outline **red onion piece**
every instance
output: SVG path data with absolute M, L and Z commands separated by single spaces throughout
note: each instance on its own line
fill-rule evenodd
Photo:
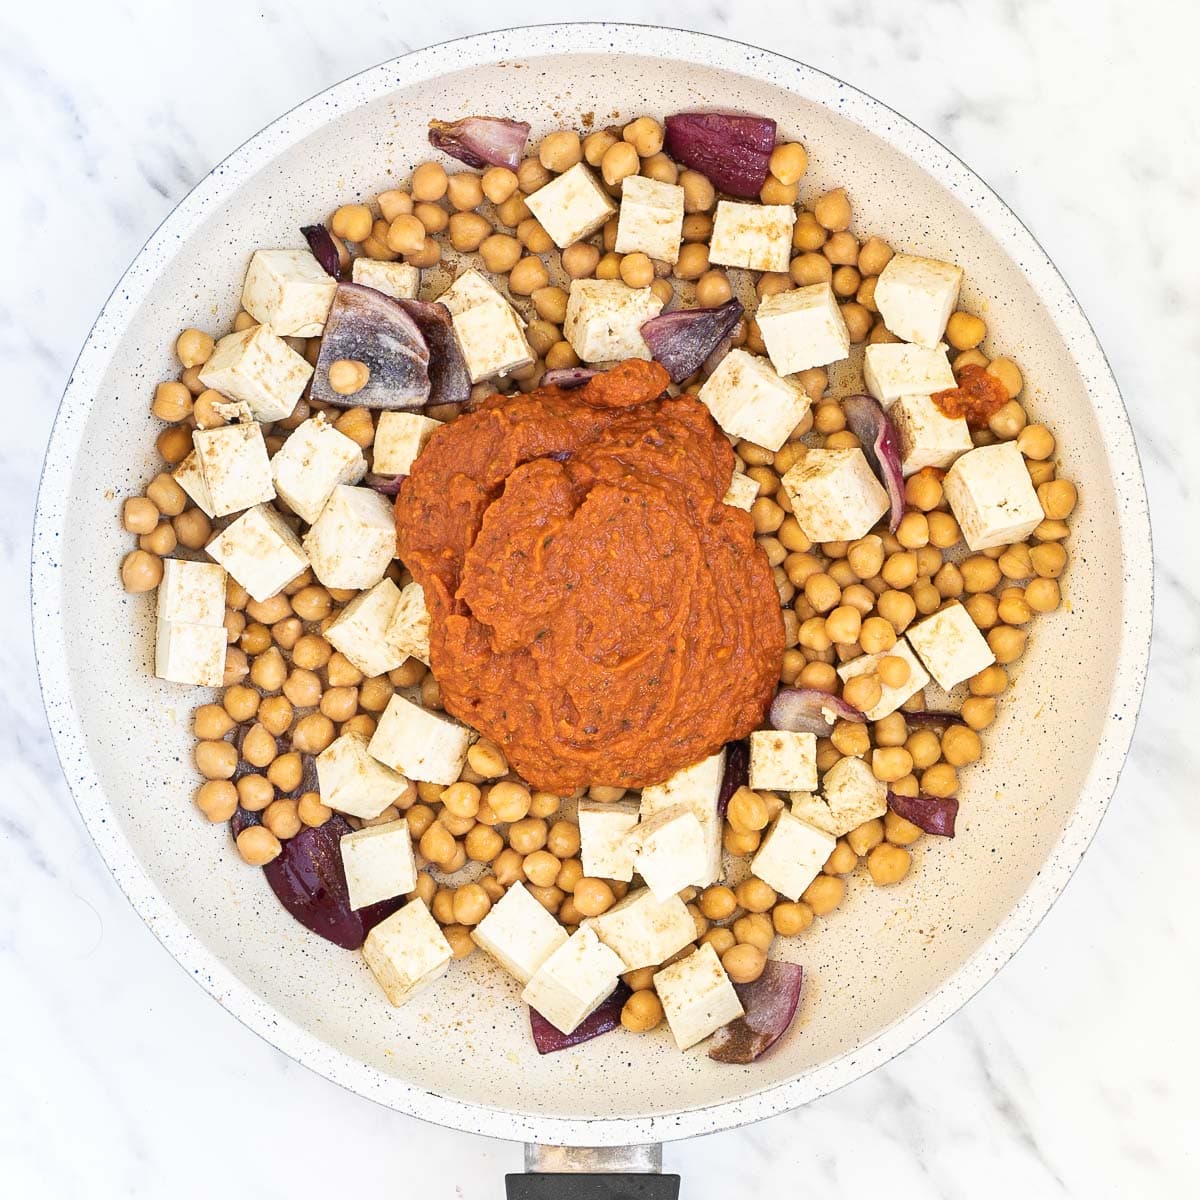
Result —
M 431 120 L 428 138 L 432 145 L 471 167 L 501 166 L 516 170 L 521 160 L 530 130 L 528 123 L 486 116 L 472 116 L 453 122 Z
M 672 115 L 666 118 L 665 151 L 675 160 L 705 175 L 718 190 L 740 198 L 757 199 L 769 173 L 769 159 L 775 143 L 776 125 L 772 119 L 742 114 L 692 112 Z
M 307 241 L 312 253 L 326 273 L 336 280 L 340 279 L 341 273 L 339 255 L 330 235 L 324 225 L 316 224 L 302 227 L 300 231 Z
M 777 693 L 768 712 L 768 720 L 775 729 L 793 732 L 806 732 L 821 736 L 827 736 L 838 719 L 861 723 L 866 721 L 865 714 L 838 697 L 816 689 L 783 688 Z
M 731 798 L 742 786 L 748 786 L 749 776 L 749 743 L 747 738 L 726 744 L 725 767 L 717 802 L 718 814 L 724 816 Z
M 413 318 L 428 348 L 430 388 L 427 404 L 463 404 L 470 398 L 471 386 L 470 374 L 454 331 L 450 311 L 441 302 L 427 302 L 406 298 L 397 298 L 396 302 Z
M 713 349 L 704 361 L 702 369 L 707 376 L 715 372 L 720 363 L 733 347 L 734 339 L 732 331 L 724 337 Z
M 912 712 L 902 712 L 906 722 L 910 725 L 943 729 L 953 725 L 966 725 L 965 720 L 959 713 L 927 710 Z
M 901 465 L 900 441 L 894 425 L 879 403 L 869 395 L 860 394 L 846 397 L 842 405 L 848 427 L 860 441 L 864 453 L 874 472 L 886 488 L 890 502 L 889 530 L 895 532 L 905 511 L 904 482 Z
M 582 386 L 590 379 L 600 373 L 596 368 L 576 367 L 550 369 L 543 374 L 541 382 L 543 386 L 554 386 L 564 390 L 571 390 Z
M 746 1014 L 718 1030 L 713 1037 L 709 1052 L 709 1058 L 722 1063 L 749 1064 L 768 1051 L 789 1027 L 797 1010 L 803 982 L 803 969 L 798 965 L 768 959 L 760 979 L 748 984 L 734 985 Z
M 394 497 L 398 495 L 401 486 L 407 476 L 403 474 L 393 475 L 385 475 L 369 473 L 362 480 L 363 485 L 368 487 L 385 496 Z
M 311 399 L 339 407 L 365 407 L 384 410 L 412 410 L 426 405 L 430 392 L 429 349 L 417 323 L 405 308 L 393 298 L 371 288 L 345 281 L 339 283 L 325 325 L 318 359 L 311 384 Z M 366 385 L 354 394 L 342 395 L 329 386 L 328 373 L 331 363 L 344 359 L 361 361 L 371 371 Z
M 920 827 L 925 833 L 953 838 L 955 834 L 955 822 L 960 803 L 954 798 L 942 798 L 919 795 L 915 797 L 903 796 L 888 790 L 888 806 L 901 817 Z
M 620 1023 L 620 1014 L 624 1004 L 632 991 L 622 981 L 610 996 L 570 1034 L 565 1034 L 560 1031 L 534 1009 L 529 1009 L 531 1029 L 534 1041 L 539 1054 L 549 1054 L 591 1040 L 617 1027 Z
M 672 382 L 681 383 L 699 370 L 709 356 L 731 332 L 743 314 L 743 307 L 737 299 L 732 299 L 719 306 L 710 308 L 680 309 L 654 317 L 639 329 L 654 359 L 666 368 Z

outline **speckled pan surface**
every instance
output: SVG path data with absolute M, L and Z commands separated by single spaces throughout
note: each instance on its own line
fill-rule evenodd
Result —
M 763 51 L 701 35 L 623 25 L 544 26 L 469 38 L 420 51 L 364 72 L 295 109 L 238 150 L 202 182 L 158 230 L 113 293 L 79 358 L 53 431 L 39 501 L 33 560 L 34 629 L 46 705 L 65 773 L 98 847 L 138 911 L 181 965 L 245 1023 L 307 1066 L 370 1098 L 436 1122 L 501 1137 L 585 1145 L 662 1140 L 730 1127 L 795 1106 L 852 1080 L 910 1045 L 967 1000 L 1011 956 L 1055 899 L 1089 843 L 1114 787 L 1132 734 L 1148 651 L 1151 597 L 1149 525 L 1138 460 L 1120 396 L 1094 335 L 1057 272 L 1015 216 L 949 152 L 884 106 L 822 73 Z M 950 259 L 966 268 L 965 304 L 986 316 L 995 346 L 1022 364 L 1030 410 L 1059 433 L 1065 475 L 1078 482 L 1083 500 L 1073 524 L 1066 610 L 1038 623 L 1016 687 L 987 739 L 985 760 L 967 773 L 958 839 L 921 842 L 910 879 L 885 892 L 860 881 L 836 916 L 779 949 L 805 964 L 808 984 L 797 1026 L 779 1050 L 750 1069 L 712 1065 L 699 1049 L 681 1057 L 665 1038 L 617 1034 L 563 1055 L 537 1059 L 513 982 L 475 955 L 404 1009 L 387 1007 L 358 958 L 308 934 L 279 908 L 258 873 L 242 867 L 227 845 L 228 832 L 195 816 L 188 719 L 203 693 L 151 678 L 152 598 L 125 596 L 115 567 L 127 544 L 118 505 L 156 470 L 148 402 L 154 382 L 173 373 L 172 342 L 184 325 L 221 330 L 234 313 L 247 256 L 255 246 L 298 243 L 296 228 L 352 196 L 368 197 L 399 180 L 425 153 L 425 121 L 483 110 L 525 117 L 541 130 L 590 112 L 601 123 L 693 106 L 732 107 L 774 115 L 784 137 L 803 139 L 811 157 L 801 199 L 841 183 L 853 197 L 857 226 L 906 249 Z

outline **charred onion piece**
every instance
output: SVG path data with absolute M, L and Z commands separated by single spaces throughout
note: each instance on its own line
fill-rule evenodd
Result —
M 582 386 L 600 372 L 593 368 L 579 366 L 550 369 L 543 374 L 541 382 L 543 386 L 553 386 L 566 390 L 571 390 Z
M 913 797 L 900 795 L 889 790 L 887 799 L 889 808 L 899 816 L 918 826 L 927 833 L 951 838 L 955 837 L 955 822 L 960 803 L 954 798 L 943 798 L 920 795 Z
M 632 992 L 622 981 L 610 996 L 570 1034 L 565 1034 L 560 1031 L 534 1009 L 529 1009 L 531 1029 L 535 1044 L 539 1054 L 549 1054 L 591 1040 L 617 1027 L 620 1023 L 620 1014 L 626 1000 Z
M 363 485 L 368 487 L 385 496 L 394 497 L 398 495 L 401 486 L 407 476 L 403 474 L 394 475 L 385 475 L 369 473 L 362 480 Z
M 813 733 L 818 736 L 827 736 L 838 719 L 861 723 L 866 721 L 864 713 L 835 696 L 817 689 L 784 688 L 777 693 L 769 709 L 768 718 L 773 728 L 784 731 Z
M 679 309 L 653 318 L 641 326 L 640 332 L 654 359 L 665 366 L 673 383 L 681 383 L 699 370 L 714 351 L 731 332 L 743 314 L 743 307 L 737 299 L 732 299 L 719 306 L 707 308 Z
M 903 713 L 906 723 L 910 725 L 944 729 L 952 725 L 966 725 L 965 719 L 958 713 L 945 711 L 921 710 L 923 711 L 907 712 Z
M 301 233 L 306 239 L 311 251 L 323 269 L 335 280 L 340 279 L 340 263 L 338 253 L 331 236 L 323 224 L 301 227 Z
M 884 485 L 890 501 L 889 530 L 895 532 L 905 511 L 904 487 L 899 438 L 894 425 L 879 403 L 869 395 L 859 394 L 847 397 L 843 402 L 843 409 L 848 427 L 861 443 L 863 452 L 876 475 Z
M 530 130 L 528 123 L 486 116 L 471 116 L 452 122 L 431 120 L 428 138 L 432 145 L 469 166 L 479 169 L 488 166 L 500 166 L 516 170 L 520 162 Z
M 741 787 L 748 785 L 749 775 L 749 743 L 747 738 L 726 744 L 725 767 L 717 802 L 718 814 L 724 816 L 731 798 Z
M 420 331 L 429 352 L 428 370 L 430 386 L 427 404 L 463 404 L 470 398 L 471 388 L 470 375 L 453 329 L 451 314 L 444 304 L 437 302 L 427 302 L 406 298 L 399 298 L 395 301 L 412 317 Z
M 776 124 L 772 119 L 742 114 L 692 112 L 667 116 L 664 150 L 675 160 L 705 175 L 718 190 L 746 199 L 757 199 L 769 173 L 769 159 L 775 144 Z
M 745 1012 L 744 1016 L 719 1029 L 714 1035 L 709 1051 L 709 1058 L 722 1063 L 748 1064 L 756 1060 L 769 1049 L 789 1027 L 797 1009 L 803 983 L 803 969 L 798 965 L 768 959 L 760 978 L 750 984 L 734 985 Z

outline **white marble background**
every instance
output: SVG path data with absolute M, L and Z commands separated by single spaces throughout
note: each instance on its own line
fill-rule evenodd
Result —
M 570 16 L 677 24 L 765 44 L 845 78 L 910 116 L 964 157 L 1026 220 L 1081 297 L 1123 385 L 1148 473 L 1159 562 L 1154 666 L 1134 750 L 1112 810 L 1075 881 L 1027 948 L 982 996 L 899 1061 L 809 1108 L 742 1131 L 667 1147 L 667 1168 L 684 1174 L 686 1200 L 759 1194 L 884 1194 L 897 1197 L 1179 1197 L 1196 1194 L 1200 1059 L 1194 1019 L 1200 979 L 1195 890 L 1200 570 L 1192 457 L 1200 440 L 1200 262 L 1195 215 L 1200 198 L 1200 93 L 1195 84 L 1196 7 L 1187 0 L 824 0 L 661 2 L 573 5 Z M 520 1148 L 425 1126 L 345 1093 L 287 1060 L 234 1021 L 178 970 L 125 903 L 90 844 L 61 780 L 39 704 L 28 626 L 28 542 L 40 457 L 70 365 L 108 291 L 152 229 L 211 165 L 287 107 L 358 69 L 415 47 L 492 27 L 565 17 L 549 3 L 412 5 L 391 0 L 110 0 L 8 5 L 0 19 L 0 405 L 0 1193 L 16 1198 L 364 1195 L 499 1197 L 503 1171 L 519 1169 Z

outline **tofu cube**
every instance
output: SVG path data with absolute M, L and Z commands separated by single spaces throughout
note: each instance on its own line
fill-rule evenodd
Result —
M 232 400 L 247 402 L 258 421 L 271 422 L 290 416 L 313 372 L 313 367 L 267 326 L 260 324 L 222 338 L 217 342 L 212 354 L 199 373 L 200 382 Z
M 456 277 L 449 287 L 440 295 L 439 300 L 448 310 L 453 317 L 481 304 L 499 304 L 511 306 L 503 294 L 478 271 L 472 268 L 468 268 Z
M 716 811 L 725 767 L 724 751 L 714 755 L 678 772 L 666 781 L 643 789 L 640 808 L 642 821 L 681 802 L 690 808 L 703 828 L 707 850 L 707 861 L 703 875 L 689 881 L 691 885 L 704 888 L 723 876 L 722 844 L 723 820 Z
M 792 816 L 836 839 L 870 820 L 883 816 L 887 809 L 887 785 L 876 779 L 867 763 L 861 758 L 848 757 L 840 759 L 822 778 L 823 797 L 800 792 L 792 797 Z
M 472 931 L 473 940 L 523 985 L 527 984 L 549 957 L 567 941 L 568 934 L 551 913 L 528 892 L 523 882 L 516 881 Z
M 773 451 L 780 448 L 808 411 L 810 403 L 807 393 L 796 383 L 779 375 L 765 358 L 735 347 L 727 353 L 700 389 L 697 397 L 709 410 L 717 424 L 728 434 L 737 438 L 744 438 Z
M 406 791 L 407 779 L 390 769 L 370 754 L 366 735 L 354 732 L 341 735 L 316 757 L 316 765 L 320 795 L 323 803 L 339 812 L 365 820 L 372 820 Z
M 640 252 L 652 258 L 673 264 L 677 261 L 682 240 L 682 228 L 684 213 L 684 189 L 680 186 L 658 181 L 645 176 L 627 176 L 623 182 L 615 246 L 617 254 Z
M 624 967 L 617 955 L 599 940 L 594 931 L 584 926 L 574 933 L 543 962 L 526 985 L 521 999 L 562 1032 L 569 1034 L 614 991 Z
M 406 475 L 432 435 L 443 423 L 418 413 L 394 411 L 386 411 L 379 415 L 373 447 L 373 468 L 376 473 L 387 475 Z
M 348 888 L 350 908 L 356 910 L 381 901 L 407 894 L 416 888 L 417 874 L 411 836 L 406 818 L 348 833 L 340 838 L 340 850 Z
M 755 790 L 778 791 L 807 790 L 816 788 L 816 736 L 810 733 L 769 730 L 761 730 L 750 733 L 749 787 Z
M 875 302 L 887 329 L 903 341 L 931 348 L 936 347 L 944 334 L 949 317 L 957 304 L 963 273 L 961 268 L 941 261 L 904 254 L 895 254 L 880 273 L 875 290 Z
M 929 395 L 900 396 L 889 409 L 889 415 L 895 425 L 900 442 L 903 475 L 907 477 L 927 467 L 948 468 L 961 455 L 971 450 L 973 445 L 969 428 L 964 418 L 951 418 L 942 413 Z
M 270 462 L 276 493 L 309 525 L 318 519 L 336 486 L 358 483 L 366 472 L 366 461 L 358 444 L 332 426 L 324 414 L 319 412 L 296 428 Z
M 640 333 L 641 326 L 660 313 L 663 302 L 647 287 L 634 290 L 620 280 L 578 279 L 571 281 L 562 334 L 583 362 L 606 362 L 630 359 L 651 360 L 651 353 Z
M 230 576 L 246 590 L 254 600 L 261 602 L 274 596 L 308 567 L 309 563 L 298 537 L 275 509 L 265 504 L 250 509 L 213 538 L 205 548 L 208 555 L 223 566 Z
M 709 250 L 709 260 L 713 264 L 773 272 L 786 272 L 789 268 L 792 246 L 792 236 L 796 213 L 792 205 L 769 205 L 722 200 L 717 203 Z
M 957 459 L 943 480 L 944 492 L 969 548 L 976 551 L 1023 541 L 1044 520 L 1044 514 L 1021 453 L 1015 441 L 1006 441 L 972 449 Z
M 318 580 L 327 587 L 350 589 L 368 589 L 380 580 L 396 554 L 396 536 L 392 504 L 387 498 L 371 489 L 340 484 L 335 486 L 324 508 L 305 536 L 303 545 Z
M 779 893 L 796 902 L 820 872 L 836 844 L 836 838 L 785 810 L 779 814 L 751 863 L 751 872 Z
M 668 1024 L 679 1050 L 686 1050 L 709 1036 L 718 1029 L 744 1015 L 742 1004 L 712 945 L 705 943 L 691 955 L 662 969 L 653 976 L 654 987 L 662 1003 Z
M 418 898 L 412 901 L 368 932 L 362 951 L 365 961 L 392 1004 L 398 1007 L 441 976 L 446 970 L 453 956 L 452 948 L 423 901 Z
M 425 604 L 423 588 L 413 580 L 401 590 L 385 635 L 391 647 L 404 658 L 414 657 L 429 666 L 430 662 L 430 617 Z
M 730 485 L 723 499 L 723 503 L 749 511 L 759 494 L 759 485 L 754 479 L 741 472 L 735 472 L 732 477 Z
M 159 619 L 156 630 L 155 657 L 155 676 L 168 681 L 210 687 L 220 687 L 223 682 L 227 644 L 226 632 L 223 625 L 209 625 Z
M 321 335 L 338 286 L 308 249 L 264 249 L 253 252 L 243 286 L 242 306 L 254 319 L 281 337 L 312 337 Z
M 757 310 L 756 317 L 771 363 L 781 376 L 840 361 L 849 356 L 850 336 L 830 283 L 820 283 L 764 297 Z
M 560 250 L 585 238 L 601 228 L 617 208 L 588 167 L 579 162 L 527 197 L 526 204 Z
M 176 621 L 200 625 L 223 626 L 225 614 L 226 572 L 219 564 L 165 558 L 163 565 L 163 575 L 157 591 L 157 617 L 159 621 Z
M 580 834 L 583 873 L 589 877 L 631 882 L 633 872 L 633 848 L 626 840 L 626 835 L 637 825 L 639 818 L 639 805 L 635 802 L 619 802 L 604 803 L 588 800 L 580 800 L 577 809 L 577 821 Z
M 829 450 L 808 449 L 783 476 L 782 483 L 792 503 L 794 515 L 806 536 L 815 542 L 855 540 L 867 534 L 890 509 L 888 494 L 873 472 L 860 448 Z
M 660 965 L 695 939 L 695 924 L 682 899 L 675 894 L 664 901 L 656 900 L 649 888 L 644 887 L 632 891 L 606 912 L 585 922 L 607 946 L 614 950 L 622 961 L 625 972 Z
M 451 286 L 439 299 L 451 312 L 454 331 L 473 383 L 512 371 L 533 362 L 535 357 L 525 337 L 522 324 L 511 304 L 477 271 L 469 270 L 458 277 Z
M 881 659 L 887 656 L 898 657 L 908 664 L 910 673 L 907 681 L 899 687 L 892 687 L 880 680 L 881 699 L 864 713 L 869 721 L 878 721 L 898 710 L 904 703 L 928 684 L 930 677 L 914 653 L 905 637 L 901 637 L 891 649 L 876 654 L 860 656 L 836 668 L 843 682 L 858 676 L 874 674 Z
M 962 604 L 953 602 L 907 629 L 907 639 L 939 686 L 947 691 L 992 664 L 995 658 L 986 640 Z
M 323 636 L 368 678 L 382 675 L 403 663 L 408 654 L 395 648 L 387 639 L 387 630 L 401 597 L 401 592 L 392 580 L 386 577 L 374 586 L 352 599 L 326 629 Z
M 276 493 L 261 425 L 251 422 L 195 431 L 193 438 L 194 449 L 207 493 L 216 516 L 226 516 L 274 499 Z
M 183 460 L 172 475 L 174 479 L 194 503 L 211 519 L 216 515 L 213 509 L 212 499 L 206 486 L 197 453 L 194 448 Z
M 420 271 L 415 267 L 402 262 L 386 262 L 359 256 L 353 260 L 351 276 L 353 282 L 369 287 L 393 298 L 417 299 L 420 281 Z
M 643 819 L 627 837 L 634 856 L 634 870 L 640 874 L 656 899 L 664 901 L 677 894 L 706 872 L 708 855 L 704 831 L 695 814 L 685 804 L 678 804 Z
M 932 348 L 902 343 L 867 344 L 864 354 L 864 381 L 869 393 L 886 407 L 904 395 L 929 395 L 956 387 L 956 381 L 946 354 L 946 346 L 941 343 Z
M 428 711 L 399 695 L 392 695 L 367 748 L 370 755 L 412 780 L 448 785 L 458 780 L 470 742 L 470 732 L 466 727 Z

